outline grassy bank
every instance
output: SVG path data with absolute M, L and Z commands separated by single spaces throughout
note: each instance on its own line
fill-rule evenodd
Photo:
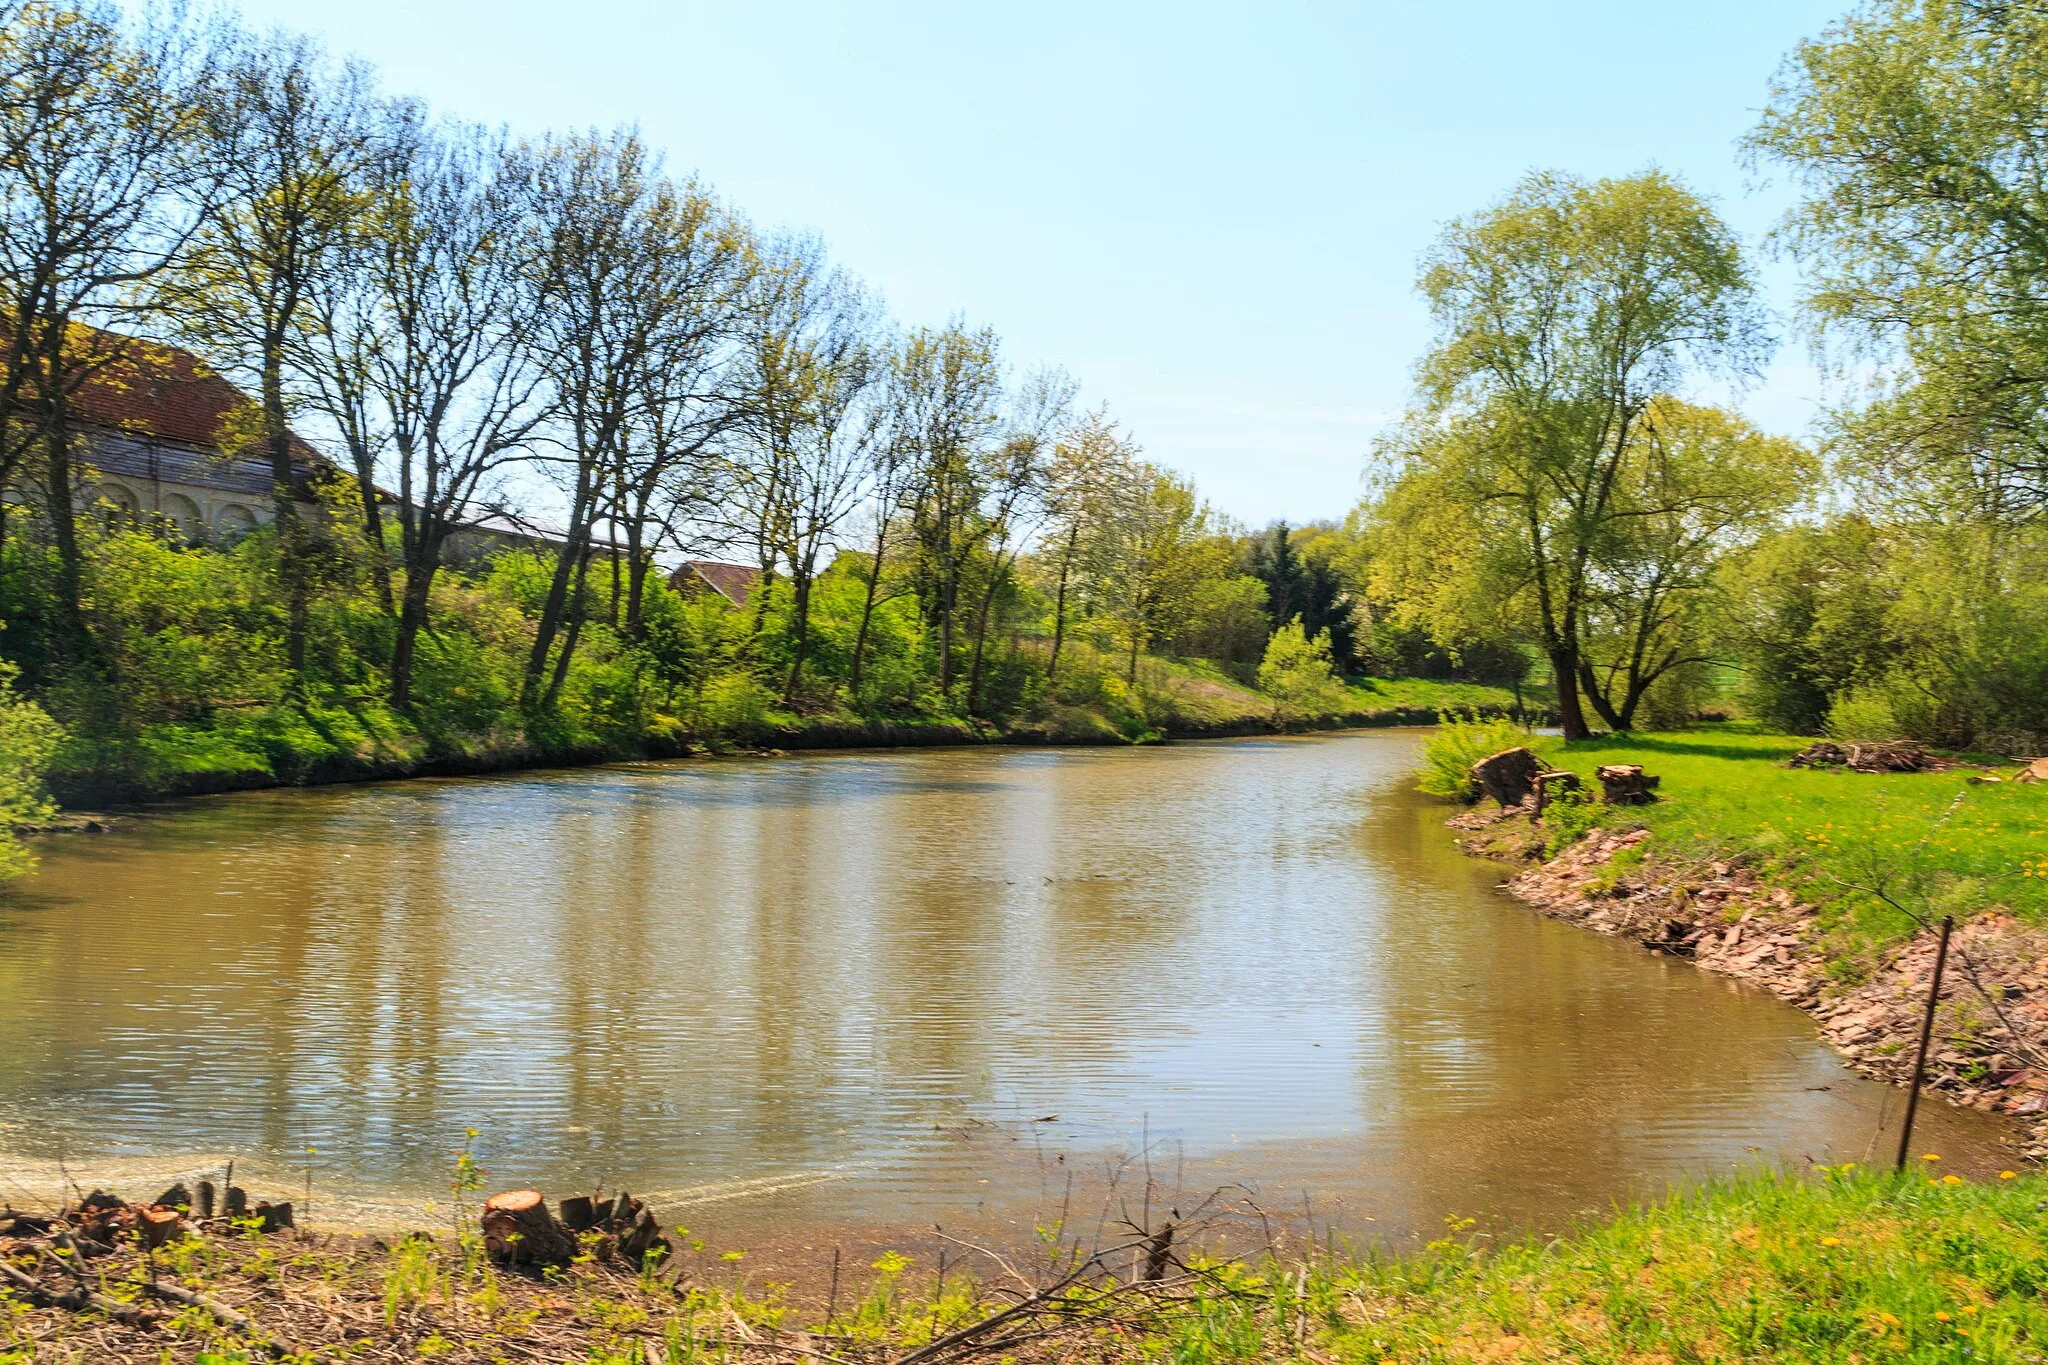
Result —
M 986 722 L 943 713 L 876 715 L 841 709 L 786 710 L 765 704 L 707 726 L 652 725 L 637 731 L 545 724 L 529 728 L 512 719 L 484 731 L 426 730 L 382 706 L 295 708 L 286 704 L 209 728 L 165 727 L 145 737 L 149 757 L 109 781 L 102 769 L 52 772 L 49 782 L 65 805 L 88 807 L 230 790 L 424 776 L 459 775 L 743 750 L 856 748 L 978 744 L 1143 744 L 1166 740 L 1333 728 L 1432 723 L 1440 714 L 1508 711 L 1515 703 L 1507 689 L 1422 679 L 1353 679 L 1309 707 L 1283 704 L 1204 662 L 1146 658 L 1135 690 L 1097 672 L 1091 682 L 1007 718 Z
M 1915 912 L 1966 916 L 1998 907 L 2033 925 L 2048 919 L 2048 786 L 1982 780 L 2016 771 L 1998 760 L 1933 772 L 1868 774 L 1840 768 L 1789 768 L 1784 761 L 1811 742 L 1734 724 L 1667 734 L 1602 737 L 1575 744 L 1540 739 L 1535 746 L 1557 767 L 1572 769 L 1597 791 L 1594 771 L 1601 764 L 1635 763 L 1662 777 L 1661 801 L 1651 806 L 1597 812 L 1600 823 L 1641 826 L 1654 836 L 1637 857 L 1742 859 L 1768 884 L 1787 887 L 1818 912 L 1820 927 L 1838 940 L 1844 956 L 1885 946 L 1916 927 L 1909 917 L 1875 893 L 1880 889 Z
M 1799 1176 L 1762 1174 L 1685 1193 L 1563 1237 L 1495 1246 L 1454 1226 L 1422 1252 L 1394 1257 L 1321 1246 L 1220 1261 L 1183 1246 L 1154 1283 L 1133 1284 L 1129 1265 L 1106 1264 L 1050 1294 L 1031 1295 L 1065 1274 L 1056 1263 L 957 1256 L 946 1274 L 892 1252 L 834 1284 L 781 1284 L 748 1268 L 746 1257 L 696 1247 L 665 1269 L 639 1273 L 592 1261 L 538 1278 L 492 1267 L 471 1237 L 406 1238 L 393 1244 L 305 1235 L 206 1235 L 145 1255 L 127 1247 L 87 1263 L 100 1309 L 31 1304 L 27 1282 L 51 1293 L 76 1287 L 44 1237 L 0 1242 L 17 1277 L 0 1288 L 0 1362 L 187 1361 L 234 1365 L 268 1359 L 588 1362 L 592 1365 L 675 1365 L 692 1361 L 1077 1360 L 1156 1362 L 1660 1361 L 1766 1359 L 1793 1362 L 2027 1360 L 2048 1344 L 2048 1225 L 2041 1177 L 2009 1176 L 1978 1184 L 1938 1176 L 1931 1160 L 1901 1179 L 1844 1168 Z M 147 1289 L 150 1278 L 187 1296 L 179 1303 Z

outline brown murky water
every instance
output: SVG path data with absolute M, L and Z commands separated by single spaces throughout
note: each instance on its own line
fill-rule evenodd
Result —
M 917 751 L 624 766 L 577 772 L 234 795 L 131 821 L 113 834 L 46 840 L 43 871 L 0 899 L 0 1177 L 0 1193 L 53 1183 L 58 1160 L 83 1177 L 142 1183 L 235 1157 L 255 1180 L 300 1185 L 308 1146 L 325 1209 L 397 1217 L 445 1189 L 450 1149 L 471 1127 L 494 1186 L 622 1184 L 729 1227 L 910 1226 L 981 1210 L 1040 1208 L 1063 1172 L 1146 1149 L 1188 1189 L 1241 1179 L 1278 1206 L 1341 1209 L 1354 1224 L 1408 1232 L 1461 1212 L 1543 1224 L 1755 1160 L 1841 1160 L 1881 1154 L 1898 1101 L 1839 1067 L 1803 1016 L 1763 994 L 1534 915 L 1495 890 L 1501 870 L 1463 857 L 1407 780 L 1419 735 L 1386 732 L 1102 751 Z M 1935 1106 L 1923 1142 L 1965 1173 L 2010 1162 L 2001 1125 Z

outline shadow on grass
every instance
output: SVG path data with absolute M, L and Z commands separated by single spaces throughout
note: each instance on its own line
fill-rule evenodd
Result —
M 1695 739 L 1667 735 L 1649 736 L 1609 734 L 1567 744 L 1568 751 L 1574 753 L 1640 753 L 1644 752 L 1692 755 L 1738 760 L 1777 762 L 1797 750 L 1791 740 L 1782 745 L 1735 744 L 1715 742 L 1707 738 Z

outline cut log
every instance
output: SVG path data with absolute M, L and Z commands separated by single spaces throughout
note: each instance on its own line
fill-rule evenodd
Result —
M 487 1253 L 493 1260 L 506 1265 L 560 1265 L 568 1263 L 577 1253 L 577 1237 L 553 1218 L 540 1192 L 524 1189 L 491 1196 L 486 1202 L 480 1219 Z
M 2048 781 L 2048 756 L 2033 759 L 2013 780 L 2024 783 L 2030 783 Z
M 135 1211 L 135 1226 L 138 1246 L 146 1251 L 158 1248 L 178 1238 L 183 1232 L 183 1215 L 177 1208 L 151 1207 L 138 1207 Z
M 1518 807 L 1534 793 L 1538 776 L 1545 770 L 1542 762 L 1534 752 L 1525 747 L 1517 747 L 1495 753 L 1473 764 L 1469 772 L 1470 779 L 1483 793 L 1504 808 Z
M 1595 770 L 1603 788 L 1603 798 L 1609 805 L 1635 805 L 1652 803 L 1657 799 L 1654 792 L 1661 779 L 1656 776 L 1645 774 L 1640 765 L 1622 764 L 1618 765 L 1602 765 Z

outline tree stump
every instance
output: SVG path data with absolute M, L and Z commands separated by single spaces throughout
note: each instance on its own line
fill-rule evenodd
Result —
M 216 1188 L 210 1180 L 202 1179 L 197 1184 L 197 1203 L 195 1207 L 196 1216 L 203 1220 L 212 1218 L 215 1210 Z
M 180 1236 L 183 1230 L 183 1217 L 177 1208 L 155 1207 L 138 1207 L 135 1211 L 135 1227 L 138 1245 L 145 1251 L 157 1249 Z
M 494 1195 L 487 1200 L 480 1220 L 488 1256 L 503 1265 L 560 1265 L 568 1263 L 578 1252 L 577 1237 L 552 1217 L 540 1192 L 522 1189 Z
M 1602 785 L 1604 800 L 1611 805 L 1647 804 L 1656 801 L 1654 790 L 1660 783 L 1660 777 L 1645 774 L 1640 765 L 1622 764 L 1618 765 L 1603 765 L 1597 768 L 1596 774 Z
M 161 1193 L 152 1203 L 156 1207 L 174 1209 L 191 1210 L 194 1206 L 193 1196 L 184 1184 L 180 1182 Z
M 224 1216 L 231 1219 L 246 1217 L 248 1213 L 248 1202 L 246 1192 L 240 1187 L 229 1185 L 225 1194 L 223 1210 Z
M 1525 747 L 1517 747 L 1495 753 L 1473 764 L 1469 771 L 1470 778 L 1486 796 L 1496 801 L 1504 808 L 1518 807 L 1534 793 L 1538 776 L 1544 771 L 1543 763 L 1534 752 Z
M 258 1231 L 266 1235 L 283 1229 L 295 1227 L 293 1203 L 274 1204 L 264 1201 L 258 1203 L 250 1213 L 258 1222 Z

